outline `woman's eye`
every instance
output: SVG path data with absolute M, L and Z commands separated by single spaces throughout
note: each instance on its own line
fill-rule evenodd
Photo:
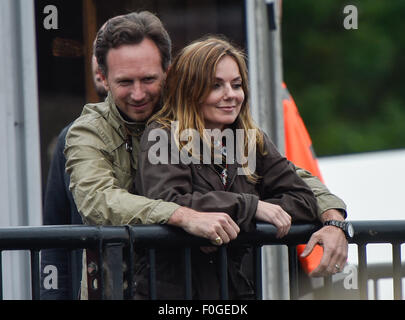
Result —
M 220 88 L 221 85 L 219 83 L 215 83 L 213 86 L 214 89 L 216 89 Z

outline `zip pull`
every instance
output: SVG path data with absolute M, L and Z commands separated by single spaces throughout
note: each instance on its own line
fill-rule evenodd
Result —
M 125 147 L 127 152 L 132 153 L 133 150 L 132 137 L 131 135 L 127 135 L 127 138 L 125 142 Z

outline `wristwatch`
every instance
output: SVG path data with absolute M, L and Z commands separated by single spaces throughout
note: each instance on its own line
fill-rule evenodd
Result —
M 351 240 L 353 238 L 354 234 L 354 230 L 353 226 L 350 222 L 346 221 L 332 220 L 327 220 L 329 221 L 324 222 L 324 226 L 334 226 L 341 229 L 345 234 L 347 240 Z

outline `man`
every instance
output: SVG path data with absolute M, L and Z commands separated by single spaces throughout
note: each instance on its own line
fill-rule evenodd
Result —
M 139 148 L 139 141 L 145 127 L 145 123 L 160 106 L 162 84 L 171 61 L 171 42 L 169 36 L 158 18 L 149 12 L 141 12 L 113 18 L 107 22 L 105 28 L 98 33 L 95 52 L 105 86 L 108 91 L 108 97 L 104 103 L 86 105 L 81 115 L 70 128 L 66 140 L 65 154 L 67 159 L 66 168 L 71 178 L 70 187 L 79 211 L 85 223 L 96 225 L 117 225 L 162 223 L 180 227 L 191 234 L 209 239 L 215 244 L 227 243 L 236 238 L 239 228 L 227 214 L 219 212 L 200 212 L 171 203 L 150 199 L 133 194 L 133 180 L 137 167 L 137 156 Z M 339 266 L 343 266 L 347 256 L 347 243 L 343 232 L 335 227 L 324 227 L 311 238 L 307 251 L 311 250 L 311 245 L 322 241 L 325 249 L 324 261 L 318 273 L 335 273 Z M 345 212 L 345 205 L 341 200 L 330 194 L 320 181 L 304 170 L 297 170 L 318 197 L 320 216 L 322 220 L 344 220 L 343 215 L 338 210 Z
M 70 123 L 59 134 L 53 155 L 49 172 L 45 194 L 43 216 L 43 225 L 59 225 L 82 224 L 82 220 L 80 215 L 77 210 L 76 206 L 69 188 L 70 179 L 65 170 L 66 159 L 64 153 L 66 135 L 72 123 Z M 41 299 L 63 300 L 77 298 L 78 290 L 78 283 L 77 279 L 81 279 L 82 255 L 82 250 L 76 250 L 71 255 L 69 250 L 61 249 L 47 249 L 41 251 Z M 107 92 L 102 81 L 97 62 L 93 54 L 92 61 L 92 68 L 94 85 L 97 93 L 102 100 L 106 97 Z M 54 284 L 47 283 L 48 270 L 47 266 L 52 266 L 56 267 L 57 272 L 57 286 Z

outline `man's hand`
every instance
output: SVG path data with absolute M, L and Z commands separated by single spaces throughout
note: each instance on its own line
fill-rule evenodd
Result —
M 285 236 L 289 232 L 291 225 L 291 216 L 286 212 L 279 206 L 259 200 L 256 213 L 256 219 L 273 224 L 277 229 L 277 233 L 276 237 L 281 238 Z
M 325 226 L 312 235 L 300 257 L 305 257 L 310 254 L 316 244 L 323 246 L 323 255 L 318 267 L 308 275 L 312 277 L 317 277 L 330 275 L 342 271 L 347 261 L 348 251 L 348 244 L 344 232 L 339 228 L 332 226 Z M 334 209 L 329 209 L 322 216 L 322 222 L 329 220 L 344 220 L 342 214 L 338 211 Z
M 220 212 L 199 212 L 189 208 L 183 207 L 179 207 L 172 215 L 168 221 L 168 224 L 183 228 L 188 233 L 211 240 L 212 243 L 216 245 L 221 245 L 224 243 L 228 243 L 236 238 L 241 229 L 238 226 L 228 214 Z

